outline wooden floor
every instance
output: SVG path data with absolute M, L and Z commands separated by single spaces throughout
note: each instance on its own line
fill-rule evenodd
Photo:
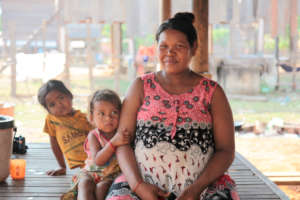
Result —
M 45 171 L 49 169 L 54 169 L 57 165 L 54 157 L 51 151 L 49 144 L 43 143 L 36 144 L 36 143 L 29 144 L 28 153 L 17 157 L 26 159 L 26 176 L 24 180 L 14 181 L 9 177 L 5 182 L 0 184 L 0 200 L 20 200 L 26 199 L 30 200 L 34 199 L 43 200 L 59 199 L 61 194 L 69 189 L 71 181 L 72 174 L 76 173 L 76 171 L 68 171 L 67 176 L 51 177 L 45 175 Z M 243 157 L 238 152 L 234 162 L 230 168 L 229 173 L 237 183 L 237 187 L 241 200 L 255 199 L 260 200 L 289 199 L 281 190 Z

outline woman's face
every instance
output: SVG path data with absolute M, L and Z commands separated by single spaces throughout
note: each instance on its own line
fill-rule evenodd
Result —
M 50 113 L 56 116 L 65 116 L 71 113 L 72 113 L 72 98 L 67 95 L 56 90 L 52 90 L 47 94 L 45 98 L 46 102 L 46 106 L 49 112 Z
M 164 71 L 171 74 L 175 74 L 180 73 L 188 69 L 190 60 L 194 56 L 196 48 L 195 44 L 194 47 L 190 47 L 186 35 L 179 31 L 172 29 L 168 29 L 166 30 L 160 34 L 158 44 L 158 51 L 159 61 L 161 66 Z

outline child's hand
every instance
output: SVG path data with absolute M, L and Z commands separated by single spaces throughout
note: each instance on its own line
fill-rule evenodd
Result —
M 66 168 L 61 168 L 54 170 L 50 170 L 46 172 L 47 175 L 52 176 L 56 176 L 65 175 L 66 173 Z
M 126 128 L 122 130 L 117 132 L 111 140 L 111 143 L 116 147 L 124 145 L 129 144 L 131 139 L 131 135 L 127 129 Z

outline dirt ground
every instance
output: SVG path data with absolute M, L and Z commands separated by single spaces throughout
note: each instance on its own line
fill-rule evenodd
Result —
M 281 136 L 273 137 L 261 137 L 248 135 L 236 137 L 236 150 L 244 156 L 257 168 L 264 173 L 273 172 L 290 172 L 288 173 L 296 172 L 300 173 L 300 137 L 296 135 Z M 286 186 L 280 185 L 281 190 L 285 192 L 289 196 L 291 200 L 300 200 L 300 185 L 292 186 Z

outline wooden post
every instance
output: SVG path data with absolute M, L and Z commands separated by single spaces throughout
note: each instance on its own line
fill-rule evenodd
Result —
M 46 65 L 46 43 L 45 45 L 46 41 L 46 27 L 47 29 L 46 24 L 47 23 L 45 19 L 42 23 L 42 40 L 43 44 L 42 42 L 43 56 L 43 73 L 45 73 Z
M 161 23 L 166 20 L 170 18 L 171 16 L 171 0 L 160 0 L 160 23 Z
M 208 55 L 208 25 L 208 4 L 209 6 L 208 0 L 193 0 L 193 12 L 195 16 L 195 23 L 194 25 L 197 31 L 198 41 L 198 48 L 194 57 L 192 61 L 192 63 L 191 67 L 194 72 L 199 73 L 207 72 L 209 71 L 208 60 L 209 60 Z
M 64 38 L 64 44 L 65 60 L 64 77 L 64 81 L 66 85 L 66 86 L 70 88 L 70 63 L 69 46 L 69 40 L 67 28 L 64 24 L 63 30 Z
M 210 24 L 208 26 L 208 56 L 211 56 L 213 53 L 213 49 L 214 51 L 213 46 L 213 26 L 214 25 Z
M 14 22 L 11 22 L 9 27 L 10 41 L 10 48 L 11 66 L 11 95 L 12 97 L 16 97 L 17 94 L 16 89 L 17 91 L 16 72 L 16 31 L 16 26 Z
M 86 56 L 89 72 L 90 89 L 92 91 L 94 90 L 93 83 L 93 68 L 94 66 L 93 57 L 94 59 L 93 54 L 91 44 L 92 46 L 91 31 L 91 19 L 89 18 L 86 23 L 87 33 L 86 40 L 87 54 L 87 58 Z
M 275 53 L 276 65 L 275 65 L 277 73 L 277 79 L 276 83 L 275 90 L 279 90 L 280 84 L 280 76 L 279 67 L 278 65 L 280 61 L 279 60 L 279 53 L 280 55 L 279 46 L 278 28 L 278 0 L 272 0 L 271 3 L 271 34 L 272 36 L 275 40 Z
M 278 0 L 272 0 L 271 3 L 271 34 L 273 38 L 276 38 L 278 34 Z
M 291 10 L 290 17 L 290 52 L 291 62 L 291 66 L 293 66 L 292 81 L 292 90 L 295 91 L 296 89 L 296 78 L 297 60 L 297 50 L 298 52 L 297 45 L 297 41 L 298 39 L 297 34 L 298 36 L 297 27 L 297 16 L 298 18 L 297 11 L 297 0 L 291 0 L 290 3 L 290 12 Z
M 275 39 L 275 52 L 276 66 L 275 64 L 277 74 L 277 78 L 275 88 L 276 91 L 279 90 L 280 85 L 280 81 L 279 66 L 280 62 L 279 57 L 280 57 L 279 52 L 280 54 L 279 47 L 279 42 L 280 40 L 278 36 L 276 36 Z
M 64 46 L 62 45 L 62 41 L 64 41 L 64 38 L 62 36 L 62 32 L 64 20 L 64 15 L 63 10 L 64 12 L 63 6 L 63 2 L 60 0 L 54 0 L 54 4 L 55 12 L 59 12 L 59 14 L 57 16 L 57 25 L 58 29 L 57 34 L 57 49 L 58 49 L 62 51 L 64 51 Z
M 259 55 L 263 55 L 264 49 L 264 21 L 263 19 L 259 19 L 258 22 L 258 26 L 257 41 L 257 48 L 256 50 Z
M 115 78 L 114 83 L 114 88 L 117 93 L 120 94 L 120 72 L 121 64 L 122 46 L 122 39 L 121 22 L 114 22 L 111 26 L 111 36 L 112 54 L 112 66 L 113 64 Z
M 240 22 L 240 8 L 239 1 L 237 0 L 232 0 L 232 5 L 233 9 L 232 14 L 232 19 L 230 22 L 230 56 L 233 57 L 238 57 L 241 53 L 242 49 L 241 44 L 242 43 L 241 32 L 239 24 Z

